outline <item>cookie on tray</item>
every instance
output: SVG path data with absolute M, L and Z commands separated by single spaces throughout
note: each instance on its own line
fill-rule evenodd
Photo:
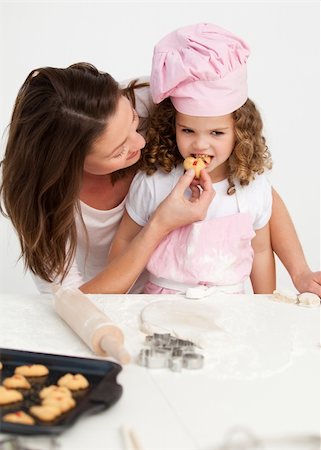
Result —
M 4 386 L 0 386 L 0 406 L 4 405 L 17 402 L 23 400 L 23 396 L 20 392 L 13 389 L 8 389 Z
M 50 405 L 52 406 L 46 405 L 34 405 L 36 406 L 32 406 L 29 410 L 31 414 L 39 419 L 39 420 L 47 422 L 47 421 L 51 421 L 55 419 L 60 415 L 61 415 L 61 409 L 56 406 Z
M 64 386 L 51 385 L 44 388 L 39 392 L 39 396 L 41 399 L 45 399 L 46 397 L 51 395 L 60 393 L 58 394 L 64 395 L 68 397 L 72 397 L 72 393 L 71 392 L 68 388 Z
M 20 374 L 26 377 L 41 377 L 47 375 L 49 372 L 48 368 L 44 365 L 40 364 L 31 364 L 29 365 L 24 365 L 16 367 L 15 372 L 15 374 Z
M 56 393 L 48 395 L 42 402 L 42 405 L 47 406 L 55 406 L 59 408 L 62 414 L 63 413 L 64 413 L 75 407 L 76 403 L 75 400 L 71 397 L 57 393 Z
M 34 425 L 35 421 L 34 420 L 31 416 L 27 414 L 23 411 L 16 411 L 16 412 L 5 414 L 2 418 L 3 421 L 8 422 L 21 424 L 30 425 Z
M 76 390 L 86 389 L 89 385 L 88 380 L 81 374 L 75 374 L 67 373 L 67 374 L 60 378 L 57 383 L 60 386 L 64 386 L 71 390 L 72 391 L 78 391 Z
M 31 387 L 30 383 L 28 381 L 24 376 L 19 374 L 15 374 L 14 376 L 8 377 L 3 380 L 3 386 L 4 386 L 9 389 L 30 389 Z

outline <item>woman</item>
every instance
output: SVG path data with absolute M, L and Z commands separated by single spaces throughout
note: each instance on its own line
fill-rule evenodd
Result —
M 186 172 L 170 195 L 159 207 L 149 222 L 135 238 L 123 253 L 106 266 L 108 251 L 124 209 L 124 202 L 145 142 L 137 127 L 143 127 L 150 105 L 147 86 L 133 83 L 123 91 L 110 75 L 100 72 L 91 64 L 79 63 L 65 69 L 43 68 L 31 72 L 18 93 L 11 121 L 3 165 L 3 177 L 0 189 L 1 199 L 1 211 L 10 218 L 19 236 L 25 266 L 36 276 L 36 283 L 41 291 L 50 291 L 52 282 L 60 282 L 65 285 L 81 287 L 84 292 L 99 293 L 120 293 L 128 291 L 144 268 L 151 254 L 163 237 L 175 228 L 202 219 L 214 195 L 208 174 L 203 174 L 201 181 L 203 192 L 193 187 L 194 195 L 192 201 L 187 201 L 182 194 L 192 181 L 193 173 Z M 306 264 L 302 250 L 289 216 L 280 198 L 276 195 L 274 199 L 271 229 L 273 248 L 289 272 L 298 290 L 320 293 L 320 273 L 312 273 Z M 288 241 L 286 246 L 281 242 L 286 235 Z M 291 245 L 291 255 L 285 251 Z

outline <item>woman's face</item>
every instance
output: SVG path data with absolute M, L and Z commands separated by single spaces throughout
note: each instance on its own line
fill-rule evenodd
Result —
M 122 96 L 119 100 L 116 112 L 110 119 L 104 131 L 101 135 L 94 143 L 91 150 L 85 158 L 84 167 L 84 171 L 93 175 L 103 175 L 110 174 L 114 172 L 128 167 L 136 163 L 140 158 L 141 154 L 141 150 L 145 145 L 145 139 L 136 131 L 139 123 L 139 118 L 136 112 L 127 98 Z

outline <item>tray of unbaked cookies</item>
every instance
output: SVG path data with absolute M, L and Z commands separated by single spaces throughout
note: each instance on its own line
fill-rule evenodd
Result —
M 0 349 L 0 431 L 4 433 L 29 434 L 59 434 L 69 427 L 82 415 L 101 412 L 114 404 L 122 394 L 122 388 L 117 382 L 117 375 L 121 370 L 121 366 L 111 361 L 65 356 L 8 349 Z

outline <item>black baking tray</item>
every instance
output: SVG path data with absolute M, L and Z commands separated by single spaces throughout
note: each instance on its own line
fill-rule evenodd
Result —
M 14 370 L 16 366 L 28 364 L 43 364 L 49 368 L 48 376 L 28 378 L 33 388 L 26 390 L 17 389 L 24 394 L 24 400 L 7 405 L 0 406 L 0 432 L 29 435 L 44 434 L 60 434 L 69 427 L 82 415 L 97 413 L 107 409 L 119 400 L 122 394 L 122 386 L 117 383 L 116 377 L 121 370 L 121 366 L 110 361 L 42 353 L 0 348 L 0 360 L 4 366 L 0 374 L 1 380 L 14 374 Z M 30 406 L 41 403 L 38 393 L 44 387 L 52 384 L 56 384 L 58 379 L 66 373 L 81 373 L 89 380 L 89 388 L 72 392 L 77 406 L 50 422 L 43 422 L 35 418 L 35 425 L 16 424 L 2 421 L 3 415 L 15 411 L 22 410 L 28 413 Z

